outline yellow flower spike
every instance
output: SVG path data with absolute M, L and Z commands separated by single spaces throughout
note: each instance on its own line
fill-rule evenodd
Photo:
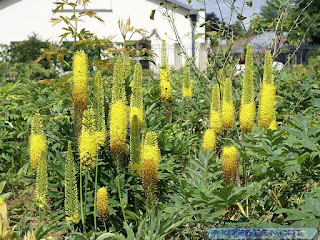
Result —
M 136 115 L 138 119 L 139 129 L 141 129 L 142 128 L 143 118 L 144 113 L 143 110 L 136 107 L 130 107 L 130 129 L 132 126 L 132 119 L 134 115 Z
M 65 207 L 66 219 L 70 222 L 75 224 L 79 222 L 79 213 L 78 208 L 79 204 L 78 199 L 78 194 L 76 176 L 76 172 L 74 164 L 74 161 L 72 153 L 71 142 L 68 142 L 68 146 L 67 157 L 65 167 Z
M 141 65 L 142 64 L 138 63 L 135 66 L 133 80 L 131 84 L 132 92 L 130 104 L 130 129 L 132 124 L 132 119 L 134 115 L 137 115 L 140 129 L 142 128 L 143 118 L 144 118 L 143 105 L 142 81 L 142 70 Z
M 83 115 L 82 126 L 81 135 L 80 133 L 79 142 L 79 149 L 80 163 L 82 168 L 84 169 L 88 168 L 89 170 L 93 168 L 94 168 L 96 158 L 98 151 L 100 147 L 99 142 L 97 138 L 96 125 L 95 117 L 93 109 L 90 108 L 85 111 Z
M 139 121 L 137 115 L 134 115 L 132 119 L 132 125 L 130 129 L 130 164 L 129 162 L 130 171 L 133 176 L 136 176 L 141 175 L 140 155 L 140 134 Z
M 239 115 L 240 121 L 240 127 L 243 132 L 251 132 L 253 127 L 255 115 L 254 91 L 253 86 L 253 57 L 252 48 L 250 44 L 249 44 L 247 48 L 246 55 L 246 60 L 243 80 L 242 87 L 242 94 L 240 111 Z
M 160 157 L 160 150 L 158 147 L 157 135 L 153 132 L 148 132 L 144 135 L 141 150 L 141 170 L 142 182 L 145 193 L 147 197 L 148 201 L 155 201 L 155 193 L 157 188 L 158 176 L 158 172 Z
M 42 152 L 46 152 L 46 140 L 44 136 L 40 134 L 31 134 L 29 138 L 29 147 L 30 161 L 30 165 L 33 170 L 36 170 L 39 162 L 40 158 Z
M 122 60 L 118 59 L 115 64 L 114 68 L 112 84 L 113 84 L 112 89 L 112 102 L 116 102 L 121 101 L 124 103 L 126 102 L 125 89 L 124 68 L 123 70 Z
M 273 66 L 272 68 L 273 62 L 272 57 L 270 51 L 266 51 L 265 57 L 264 72 L 263 79 L 263 83 L 268 84 L 274 85 Z
M 241 105 L 240 110 L 240 126 L 242 131 L 246 133 L 247 132 L 251 132 L 253 128 L 254 121 L 255 115 L 255 106 L 253 101 L 252 103 L 244 104 Z
M 148 132 L 144 134 L 143 138 L 141 154 L 141 159 L 145 159 L 150 158 L 154 159 L 157 164 L 159 164 L 160 158 L 160 150 L 158 146 L 158 142 L 156 133 L 154 132 Z
M 183 81 L 182 96 L 185 97 L 192 97 L 191 79 L 190 72 L 190 67 L 188 61 L 186 60 L 183 73 Z
M 237 155 L 237 150 L 235 146 L 227 146 L 222 148 L 222 160 L 224 176 L 225 182 L 228 183 L 230 182 L 233 183 L 236 181 L 236 178 L 238 170 Z
M 170 68 L 168 63 L 167 50 L 166 42 L 167 41 L 163 40 L 161 46 L 161 54 L 160 73 L 160 87 L 161 99 L 164 101 L 172 98 L 172 89 L 170 73 Z
M 277 130 L 278 126 L 278 124 L 276 120 L 273 120 L 270 124 L 268 128 L 269 129 L 275 131 Z
M 215 84 L 212 89 L 211 109 L 210 112 L 210 127 L 216 134 L 220 134 L 221 132 L 222 127 L 221 112 L 221 105 L 220 94 L 219 85 Z
M 108 214 L 109 214 L 108 201 L 108 195 L 106 187 L 101 187 L 103 188 L 99 188 L 96 198 L 97 198 L 97 212 L 99 216 L 103 218 L 107 218 Z
M 222 103 L 222 127 L 225 129 L 230 129 L 233 127 L 234 119 L 234 110 L 232 92 L 232 84 L 231 79 L 227 78 L 224 82 L 224 91 Z
M 110 115 L 109 119 L 110 123 L 110 150 L 114 158 L 123 155 L 125 151 L 126 138 L 127 132 L 127 115 L 126 104 L 121 101 L 117 101 L 119 102 L 113 102 L 110 107 Z
M 33 170 L 36 171 L 42 152 L 46 155 L 47 147 L 46 139 L 43 131 L 43 127 L 42 120 L 40 114 L 35 114 L 32 119 L 31 128 L 31 134 L 29 137 L 29 147 L 30 165 Z
M 112 102 L 110 105 L 109 117 L 110 137 L 110 148 L 111 154 L 114 159 L 123 155 L 125 151 L 125 147 L 127 131 L 127 111 L 125 91 L 125 84 L 122 61 L 119 58 L 115 64 L 113 77 L 112 96 Z
M 191 88 L 183 88 L 182 91 L 182 96 L 185 97 L 192 97 L 193 93 L 193 92 Z
M 224 88 L 224 82 L 226 78 L 225 77 L 224 72 L 223 74 L 223 69 L 219 69 L 218 71 L 219 79 L 220 91 L 221 95 L 221 99 L 223 98 Z
M 211 129 L 207 129 L 204 134 L 203 138 L 203 142 L 202 147 L 204 153 L 207 150 L 211 151 L 209 152 L 214 152 L 216 144 L 216 136 L 215 132 Z
M 83 113 L 86 110 L 87 106 L 88 99 L 87 92 L 88 70 L 88 62 L 87 57 L 84 51 L 79 51 L 74 54 L 73 61 L 73 91 L 72 95 L 73 99 L 74 111 L 75 116 L 74 119 L 74 125 L 77 138 L 81 130 L 81 124 Z
M 160 76 L 163 76 L 161 77 L 160 78 L 160 83 L 161 99 L 164 101 L 172 98 L 172 92 L 171 77 L 164 77 L 169 75 L 166 73 L 162 73 L 167 70 L 163 70 L 160 70 Z
M 276 89 L 274 85 L 262 83 L 260 97 L 259 116 L 259 121 L 261 126 L 268 128 L 274 118 L 275 112 L 274 114 L 275 98 L 275 93 Z
M 95 80 L 93 86 L 93 94 L 94 92 L 93 101 L 93 107 L 95 115 L 97 132 L 96 135 L 97 138 L 100 146 L 104 145 L 106 137 L 106 128 L 105 117 L 104 92 L 104 83 L 100 72 L 97 72 Z
M 275 120 L 275 104 L 276 88 L 274 84 L 273 74 L 272 63 L 272 59 L 271 55 L 269 51 L 267 51 L 265 57 L 264 73 L 263 80 L 260 91 L 260 95 L 259 116 L 259 124 L 263 127 L 268 128 L 273 120 Z
M 123 55 L 123 63 L 124 73 L 124 77 L 126 78 L 131 74 L 131 70 L 130 57 L 128 53 L 128 52 L 125 51 Z

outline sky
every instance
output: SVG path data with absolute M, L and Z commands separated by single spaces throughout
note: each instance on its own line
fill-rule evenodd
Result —
M 221 11 L 223 19 L 225 22 L 229 22 L 231 13 L 230 10 L 230 3 L 234 0 L 193 0 L 191 2 L 191 6 L 195 8 L 200 8 L 204 6 L 203 3 L 205 1 L 206 3 L 206 9 L 207 13 L 214 12 L 219 18 L 221 21 L 221 16 L 218 5 L 219 4 Z M 243 12 L 243 16 L 248 18 L 243 21 L 246 27 L 250 26 L 250 21 L 254 13 L 259 13 L 260 9 L 261 6 L 265 5 L 266 0 L 252 0 L 252 7 L 250 7 L 245 4 L 244 3 L 248 0 L 236 0 L 235 3 L 235 8 L 236 6 L 238 12 L 240 12 L 243 5 L 244 5 Z M 235 13 L 234 15 L 231 19 L 231 23 L 232 23 L 237 20 Z M 177 0 L 183 3 L 188 4 L 187 0 Z

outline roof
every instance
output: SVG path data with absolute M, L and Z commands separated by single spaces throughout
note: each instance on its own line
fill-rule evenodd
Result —
M 284 47 L 285 45 L 286 35 L 288 34 L 284 33 L 281 35 L 274 39 L 275 35 L 275 32 L 271 31 L 268 32 L 266 32 L 259 35 L 250 36 L 250 37 L 244 39 L 240 39 L 233 42 L 232 53 L 234 54 L 238 54 L 242 53 L 244 49 L 243 49 L 245 45 L 250 44 L 252 45 L 253 51 L 254 52 L 264 53 L 267 50 L 273 49 L 272 48 L 275 43 L 276 40 L 276 44 L 280 45 Z M 228 42 L 227 44 L 223 44 L 219 47 L 225 47 L 229 46 Z
M 186 4 L 183 3 L 177 0 L 158 0 L 161 2 L 166 2 L 178 5 L 180 7 L 188 10 L 192 10 L 193 9 L 190 5 Z

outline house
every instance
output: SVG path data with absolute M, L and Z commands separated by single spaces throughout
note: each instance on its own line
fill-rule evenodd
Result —
M 277 34 L 273 31 L 268 31 L 258 35 L 249 36 L 248 38 L 240 39 L 233 41 L 232 44 L 231 54 L 235 56 L 239 56 L 244 53 L 244 47 L 245 47 L 249 44 L 251 44 L 254 53 L 261 55 L 264 55 L 266 51 L 272 51 L 276 48 L 277 50 L 282 49 L 287 50 L 288 52 L 289 48 L 287 41 L 287 33 L 285 32 L 280 35 L 275 35 Z M 280 53 L 278 57 L 280 61 L 284 63 L 286 60 L 284 53 Z M 225 40 L 218 48 L 228 48 L 230 43 L 227 43 Z
M 205 20 L 205 13 L 204 9 L 192 9 L 188 4 L 184 4 L 176 0 L 92 0 L 85 9 L 88 11 L 95 11 L 100 18 L 104 20 L 104 24 L 94 19 L 88 18 L 85 22 L 79 23 L 80 28 L 84 27 L 88 30 L 94 33 L 99 37 L 115 36 L 113 40 L 116 42 L 122 42 L 122 38 L 118 26 L 118 20 L 121 19 L 125 21 L 129 18 L 131 19 L 131 25 L 137 28 L 143 28 L 148 31 L 147 38 L 143 39 L 139 34 L 135 34 L 131 40 L 138 41 L 143 40 L 157 55 L 156 62 L 158 67 L 160 60 L 160 46 L 163 39 L 167 41 L 169 64 L 172 68 L 178 69 L 184 65 L 184 58 L 179 52 L 181 51 L 175 35 L 169 23 L 161 13 L 161 2 L 165 2 L 171 4 L 176 4 L 174 11 L 174 15 L 177 31 L 181 39 L 183 46 L 186 50 L 189 57 L 193 56 L 197 58 L 195 62 L 201 68 L 205 67 L 206 60 L 206 44 L 204 36 L 204 27 L 199 27 Z M 72 14 L 72 9 L 65 8 L 54 15 L 52 11 L 56 6 L 53 0 L 0 0 L 0 17 L 1 27 L 0 44 L 9 44 L 12 42 L 22 41 L 26 39 L 33 33 L 37 34 L 41 39 L 48 40 L 52 42 L 59 42 L 59 37 L 63 32 L 63 22 L 53 26 L 50 21 L 51 17 L 56 17 L 60 15 L 66 16 Z M 154 20 L 150 19 L 151 10 L 155 10 Z M 195 34 L 200 37 L 193 41 Z M 155 66 L 149 66 L 155 70 Z M 75 11 L 80 12 L 82 8 Z M 75 0 L 69 0 L 70 3 Z

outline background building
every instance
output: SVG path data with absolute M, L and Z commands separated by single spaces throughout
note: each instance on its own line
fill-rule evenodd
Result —
M 101 23 L 95 19 L 87 18 L 85 22 L 79 23 L 79 28 L 85 28 L 100 37 L 114 36 L 113 42 L 122 42 L 122 38 L 118 26 L 118 20 L 121 19 L 125 21 L 129 18 L 131 19 L 131 25 L 137 28 L 143 28 L 148 31 L 147 38 L 143 39 L 139 34 L 136 34 L 130 39 L 138 42 L 142 40 L 143 45 L 154 50 L 158 57 L 155 59 L 158 67 L 160 60 L 160 46 L 163 39 L 167 41 L 169 64 L 172 68 L 178 69 L 183 66 L 185 60 L 183 55 L 178 53 L 181 51 L 176 39 L 176 37 L 169 23 L 159 11 L 161 0 L 92 0 L 87 7 L 87 11 L 95 11 L 99 17 L 103 19 L 105 23 Z M 0 16 L 1 28 L 0 42 L 2 45 L 25 40 L 33 33 L 37 34 L 41 39 L 53 42 L 58 42 L 62 33 L 63 22 L 53 26 L 49 19 L 60 15 L 67 16 L 72 14 L 72 9 L 66 8 L 54 15 L 52 11 L 56 6 L 53 0 L 0 0 Z M 174 0 L 166 1 L 177 5 L 174 16 L 177 29 L 184 47 L 187 51 L 189 57 L 194 56 L 198 67 L 205 67 L 207 60 L 206 44 L 204 37 L 204 27 L 199 27 L 205 20 L 205 13 L 204 9 L 193 9 L 189 6 Z M 156 10 L 154 20 L 150 19 L 151 10 Z M 193 35 L 200 33 L 201 37 L 197 38 L 193 43 Z M 156 71 L 158 69 L 154 66 L 149 66 Z M 80 12 L 84 9 L 76 9 Z

